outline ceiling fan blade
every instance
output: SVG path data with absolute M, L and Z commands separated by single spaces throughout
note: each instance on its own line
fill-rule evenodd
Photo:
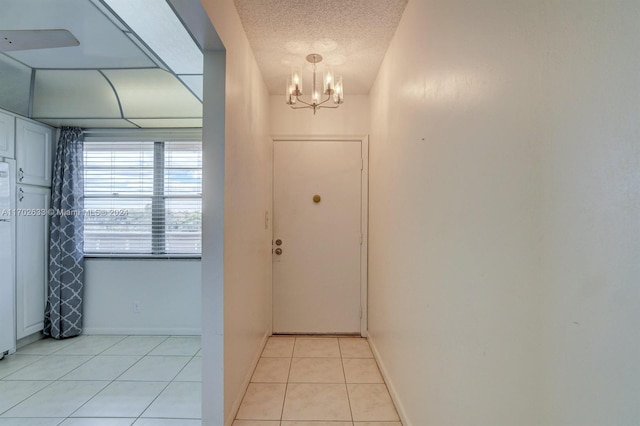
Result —
M 0 52 L 12 51 L 53 48 L 74 46 L 78 46 L 80 43 L 69 30 L 59 29 L 52 29 L 48 30 L 0 30 Z

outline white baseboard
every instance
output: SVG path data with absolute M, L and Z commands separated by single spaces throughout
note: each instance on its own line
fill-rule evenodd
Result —
M 19 349 L 25 346 L 35 342 L 44 338 L 45 337 L 42 332 L 37 332 L 17 340 L 15 349 Z
M 391 378 L 389 377 L 387 368 L 381 358 L 381 357 L 370 332 L 368 336 L 368 341 L 385 382 L 389 391 L 391 397 L 395 405 L 402 424 L 404 426 L 412 426 L 412 424 L 409 420 L 403 405 L 401 401 Z
M 250 383 L 251 378 L 256 367 L 260 359 L 262 353 L 267 341 L 271 334 L 269 330 L 267 330 L 264 335 L 261 343 L 259 349 L 255 355 L 250 368 L 243 382 L 243 385 L 231 408 L 229 417 L 225 420 L 225 426 L 231 426 L 236 416 L 242 402 L 242 400 L 247 390 Z
M 93 328 L 83 328 L 83 334 L 92 335 L 159 335 L 163 336 L 168 335 L 193 336 L 201 336 L 201 328 L 161 328 L 163 329 L 155 328 L 100 328 L 97 327 Z

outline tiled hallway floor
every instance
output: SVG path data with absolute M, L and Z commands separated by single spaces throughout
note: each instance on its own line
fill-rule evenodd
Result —
M 45 339 L 24 347 L 0 362 L 0 426 L 201 426 L 201 372 L 200 337 L 140 336 L 81 336 L 61 341 Z
M 263 352 L 242 402 L 233 426 L 401 426 L 397 413 L 366 339 L 358 338 L 306 337 L 271 337 Z
M 161 336 L 81 336 L 61 341 L 45 339 L 24 347 L 0 362 L 0 426 L 201 426 L 201 362 L 199 337 Z M 233 426 L 401 426 L 395 409 L 366 339 L 355 338 L 305 337 L 271 337 L 262 354 Z

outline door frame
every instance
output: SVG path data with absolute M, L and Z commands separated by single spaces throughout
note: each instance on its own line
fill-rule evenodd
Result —
M 369 135 L 328 135 L 324 136 L 314 135 L 273 135 L 270 137 L 271 143 L 271 182 L 270 186 L 271 190 L 271 224 L 273 224 L 273 214 L 274 210 L 273 199 L 274 165 L 274 144 L 278 141 L 302 141 L 325 142 L 359 142 L 361 146 L 362 167 L 361 180 L 361 227 L 362 241 L 360 253 L 360 305 L 361 309 L 360 328 L 360 335 L 367 338 L 368 330 L 368 218 L 368 194 L 369 172 Z M 271 268 L 270 287 L 270 304 L 272 313 L 271 318 L 273 318 L 273 271 Z M 271 319 L 270 333 L 273 334 L 273 322 Z M 271 225 L 272 241 L 273 245 L 273 232 L 275 231 Z

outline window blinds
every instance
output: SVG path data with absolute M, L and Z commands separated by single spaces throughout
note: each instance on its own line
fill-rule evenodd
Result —
M 154 255 L 158 256 L 181 255 L 200 255 L 201 251 L 202 142 L 167 142 L 163 141 L 145 142 L 88 142 L 84 144 L 85 231 L 84 249 L 86 254 L 113 255 Z

